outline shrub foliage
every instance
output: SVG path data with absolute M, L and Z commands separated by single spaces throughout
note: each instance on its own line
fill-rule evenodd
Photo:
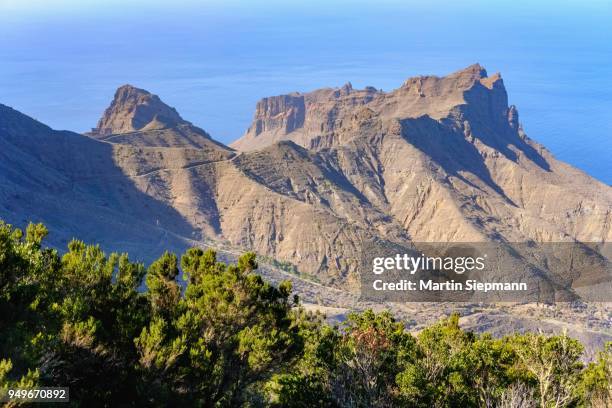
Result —
M 260 406 L 313 407 L 530 407 L 612 406 L 612 344 L 608 344 L 595 361 L 583 366 L 581 360 L 583 345 L 565 335 L 518 334 L 499 339 L 464 331 L 459 326 L 459 317 L 455 314 L 413 335 L 388 313 L 351 313 L 339 327 L 327 325 L 320 314 L 306 313 L 287 281 L 275 287 L 256 274 L 257 262 L 253 253 L 245 253 L 234 266 L 218 262 L 215 251 L 192 248 L 179 258 L 168 251 L 148 267 L 131 261 L 126 253 L 106 255 L 99 247 L 72 240 L 65 255 L 41 245 L 48 230 L 41 224 L 30 224 L 25 233 L 0 221 L 0 394 L 8 389 L 47 386 L 70 387 L 71 406 L 194 406 L 211 407 Z

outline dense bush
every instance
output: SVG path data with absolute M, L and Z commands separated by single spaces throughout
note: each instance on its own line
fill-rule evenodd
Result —
M 521 407 L 612 406 L 612 344 L 608 345 L 590 365 L 581 364 L 582 344 L 566 336 L 516 335 L 498 339 L 461 330 L 455 314 L 413 336 L 388 313 L 352 313 L 340 327 L 326 326 L 321 316 L 303 311 L 288 282 L 274 288 L 254 272 L 258 266 L 253 253 L 242 255 L 235 266 L 219 263 L 213 250 L 190 249 L 179 259 L 173 253 L 166 253 L 148 267 L 130 261 L 126 254 L 106 256 L 98 247 L 73 240 L 63 256 L 41 245 L 47 229 L 40 224 L 28 226 L 26 234 L 0 222 L 0 387 L 69 386 L 73 406 L 189 406 L 388 407 Z

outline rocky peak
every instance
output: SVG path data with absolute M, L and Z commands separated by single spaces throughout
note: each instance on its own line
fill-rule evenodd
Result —
M 464 84 L 463 98 L 465 103 L 461 110 L 467 113 L 470 119 L 477 119 L 488 123 L 494 126 L 500 125 L 513 124 L 508 119 L 508 96 L 502 79 L 500 74 L 497 73 L 490 76 L 472 77 L 470 84 Z M 515 107 L 512 114 L 518 118 L 518 114 Z
M 175 109 L 167 105 L 157 96 L 145 90 L 137 88 L 131 85 L 124 85 L 118 88 L 110 105 L 104 112 L 98 123 L 97 127 L 92 130 L 91 134 L 94 136 L 104 136 L 112 134 L 122 134 L 142 130 L 161 129 L 176 126 L 180 124 L 188 124 L 178 113 Z
M 450 78 L 462 78 L 474 80 L 477 80 L 488 77 L 487 70 L 478 63 L 475 63 L 465 68 L 460 70 L 453 73 L 448 76 Z
M 325 88 L 302 94 L 297 93 L 261 99 L 257 106 L 254 121 L 243 137 L 232 144 L 234 148 L 245 151 L 259 149 L 283 139 L 290 139 L 303 147 L 322 146 L 351 140 L 352 135 L 363 133 L 354 128 L 352 118 L 362 106 L 367 106 L 382 122 L 398 119 L 416 118 L 426 115 L 435 120 L 442 120 L 450 117 L 461 122 L 475 121 L 487 128 L 493 128 L 504 136 L 508 128 L 516 129 L 513 123 L 516 111 L 509 112 L 507 94 L 500 74 L 488 75 L 486 70 L 478 63 L 442 77 L 430 75 L 409 78 L 397 89 L 385 93 L 370 87 L 363 90 L 354 89 L 350 82 L 339 88 Z M 339 132 L 352 133 L 339 136 Z M 320 143 L 324 139 L 329 143 Z

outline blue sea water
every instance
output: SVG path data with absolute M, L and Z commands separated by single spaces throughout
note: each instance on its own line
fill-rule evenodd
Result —
M 56 128 L 83 132 L 94 126 L 118 86 L 129 83 L 156 93 L 185 117 L 226 144 L 239 137 L 250 124 L 256 101 L 264 96 L 341 85 L 350 80 L 355 87 L 373 86 L 387 90 L 397 88 L 407 77 L 423 74 L 443 75 L 479 61 L 491 73 L 501 71 L 512 104 L 517 105 L 526 132 L 562 159 L 609 184 L 612 183 L 612 9 L 608 1 L 407 1 L 313 0 L 306 2 L 277 1 L 209 1 L 29 0 L 0 0 L 0 101 Z

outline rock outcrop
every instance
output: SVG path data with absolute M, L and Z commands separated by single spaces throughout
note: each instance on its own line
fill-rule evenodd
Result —
M 369 87 L 364 90 L 354 90 L 351 84 L 347 82 L 343 87 L 335 89 L 327 88 L 303 94 L 297 93 L 265 98 L 257 103 L 253 123 L 242 138 L 231 144 L 233 148 L 243 151 L 247 151 L 261 148 L 282 140 L 291 140 L 309 149 L 312 138 L 333 132 L 343 111 L 347 111 L 369 102 L 382 93 L 373 88 Z
M 286 134 L 294 130 L 303 126 L 305 113 L 304 96 L 297 94 L 295 95 L 284 95 L 275 97 L 265 98 L 258 102 L 256 108 L 255 120 L 252 131 L 256 136 L 264 132 L 276 129 L 282 129 Z
M 152 94 L 145 90 L 127 84 L 118 88 L 110 105 L 105 111 L 99 121 L 96 128 L 92 129 L 92 135 L 101 136 L 128 133 L 142 130 L 166 128 L 189 123 L 182 119 L 176 110 L 162 102 L 158 96 Z
M 216 152 L 220 158 L 230 156 L 231 149 L 215 141 L 203 130 L 182 119 L 176 110 L 166 104 L 157 96 L 145 90 L 129 85 L 124 85 L 118 88 L 110 105 L 104 112 L 98 123 L 97 127 L 85 135 L 96 139 L 118 144 L 125 144 L 133 146 L 154 147 L 180 147 L 206 149 Z

